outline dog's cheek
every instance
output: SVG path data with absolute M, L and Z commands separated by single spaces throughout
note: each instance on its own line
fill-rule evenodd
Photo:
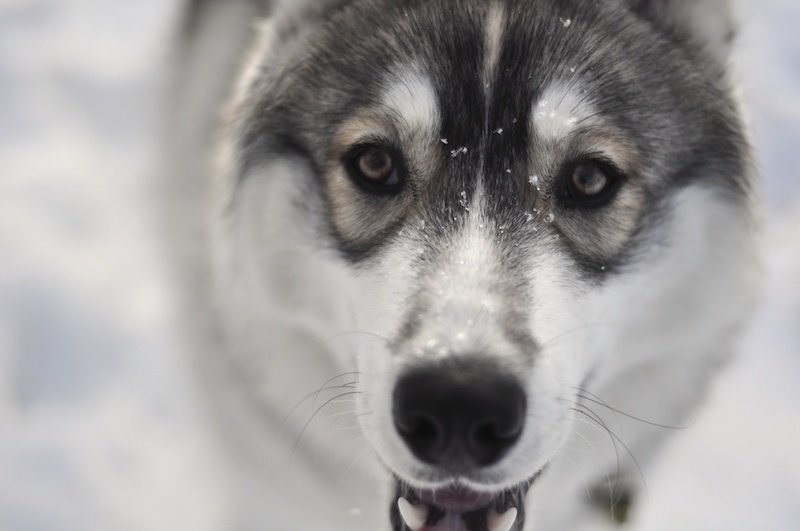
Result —
M 524 466 L 541 466 L 554 456 L 567 436 L 572 416 L 572 408 L 577 390 L 590 375 L 595 364 L 602 354 L 595 341 L 603 327 L 602 313 L 591 296 L 591 289 L 569 257 L 552 248 L 544 248 L 530 258 L 527 266 L 529 298 L 533 303 L 529 314 L 529 328 L 539 347 L 534 357 L 527 379 L 527 388 L 530 412 L 526 431 L 519 449 L 520 455 L 535 456 L 534 463 L 524 463 Z
M 418 470 L 415 461 L 401 440 L 394 427 L 392 401 L 394 383 L 397 378 L 399 364 L 386 353 L 372 353 L 367 357 L 362 357 L 359 361 L 360 379 L 357 412 L 359 424 L 372 449 L 390 470 L 404 477 L 416 477 Z
M 602 307 L 592 295 L 597 290 L 596 281 L 585 278 L 572 259 L 566 253 L 547 247 L 532 257 L 528 267 L 528 282 L 532 304 L 529 316 L 530 328 L 540 348 L 533 366 L 554 367 L 565 380 L 581 379 L 595 361 L 596 355 L 595 338 L 602 334 L 606 325 Z
M 381 254 L 368 263 L 361 264 L 353 279 L 354 288 L 349 295 L 349 306 L 352 322 L 352 329 L 357 331 L 358 340 L 354 342 L 356 365 L 359 376 L 359 421 L 367 437 L 375 449 L 384 457 L 391 454 L 386 449 L 394 438 L 391 401 L 393 388 L 398 374 L 402 369 L 403 361 L 390 351 L 390 346 L 409 311 L 407 294 L 416 291 L 412 266 L 415 252 L 411 245 L 402 241 L 394 241 L 382 250 Z

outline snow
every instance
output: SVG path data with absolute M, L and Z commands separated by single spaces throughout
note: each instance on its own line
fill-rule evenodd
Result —
M 5 0 L 0 3 L 0 365 L 0 530 L 215 530 L 224 528 L 219 476 L 204 419 L 182 360 L 173 355 L 171 297 L 158 260 L 148 176 L 153 168 L 154 111 L 165 54 L 164 42 L 174 19 L 175 1 L 108 2 L 101 0 Z M 649 476 L 649 502 L 635 523 L 644 530 L 788 530 L 800 528 L 800 387 L 795 383 L 800 370 L 800 184 L 795 171 L 800 167 L 800 38 L 796 34 L 800 5 L 796 0 L 749 0 L 745 3 L 742 80 L 764 172 L 766 277 L 764 302 L 744 343 L 744 352 L 716 385 L 709 404 L 692 428 L 678 434 L 659 470 Z

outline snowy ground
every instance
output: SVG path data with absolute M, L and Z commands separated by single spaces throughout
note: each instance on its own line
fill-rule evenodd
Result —
M 0 0 L 0 365 L 0 529 L 17 531 L 168 530 L 219 530 L 222 516 L 211 457 L 181 360 L 172 355 L 170 296 L 163 280 L 152 235 L 153 216 L 146 178 L 153 166 L 153 112 L 164 54 L 163 46 L 176 3 L 170 0 L 109 1 L 101 0 Z M 649 530 L 800 530 L 800 364 L 800 180 L 795 169 L 800 167 L 800 3 L 795 0 L 746 0 L 742 74 L 765 174 L 767 277 L 765 303 L 746 342 L 745 353 L 720 382 L 704 415 L 670 447 L 663 467 L 649 478 L 651 504 L 639 527 Z

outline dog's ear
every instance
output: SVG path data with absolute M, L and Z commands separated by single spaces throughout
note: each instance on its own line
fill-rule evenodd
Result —
M 737 29 L 735 17 L 734 0 L 627 0 L 634 12 L 651 23 L 658 29 L 672 38 L 682 41 L 698 51 L 715 66 L 723 70 L 727 64 L 735 38 Z

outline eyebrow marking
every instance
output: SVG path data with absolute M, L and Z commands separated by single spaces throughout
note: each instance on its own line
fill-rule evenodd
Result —
M 382 103 L 394 116 L 399 121 L 404 125 L 404 129 L 412 131 L 420 131 L 427 136 L 436 135 L 439 129 L 440 119 L 440 111 L 435 90 L 429 78 L 420 74 L 417 69 L 406 67 L 388 78 L 389 88 L 382 98 Z
M 586 91 L 580 88 L 580 84 L 572 83 L 556 82 L 545 89 L 531 112 L 531 122 L 532 128 L 541 140 L 557 140 L 565 138 L 578 129 L 599 123 L 595 107 L 586 95 Z

